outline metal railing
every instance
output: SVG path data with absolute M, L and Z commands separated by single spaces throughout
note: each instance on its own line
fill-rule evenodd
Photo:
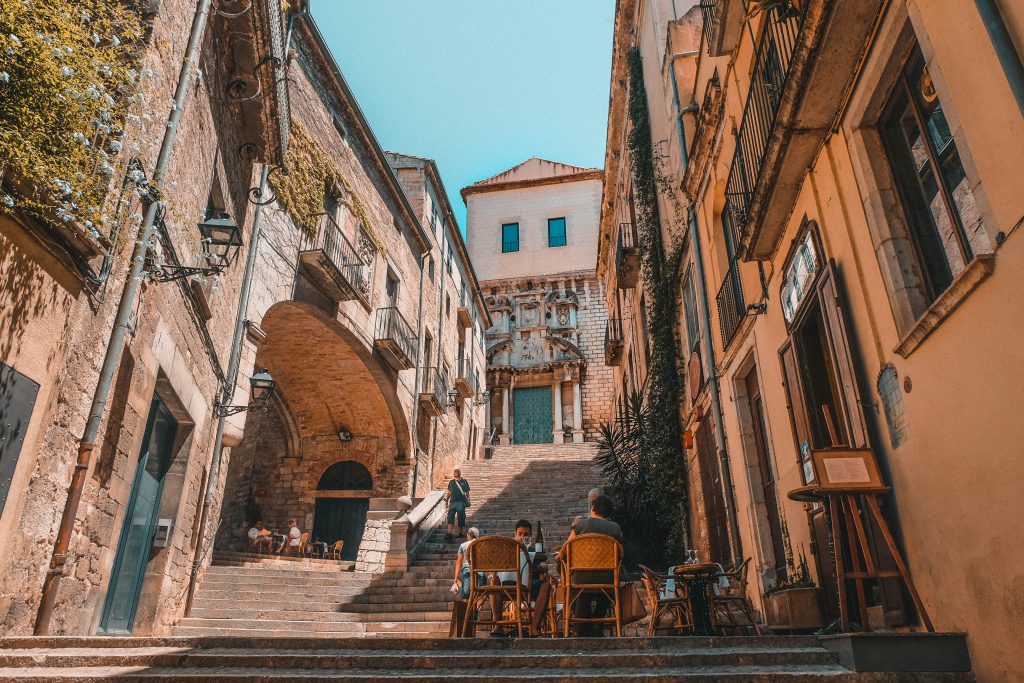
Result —
M 314 251 L 321 250 L 340 272 L 352 289 L 364 297 L 368 290 L 367 267 L 335 221 L 330 215 L 325 213 L 320 215 L 318 230 L 315 235 L 305 235 L 300 251 Z
M 623 343 L 622 322 L 620 318 L 609 318 L 606 325 L 605 342 L 606 348 L 610 347 L 610 345 L 621 344 Z
M 730 203 L 737 226 L 741 226 L 746 222 L 780 105 L 782 93 L 789 75 L 808 0 L 793 1 L 792 7 L 776 6 L 761 16 L 765 26 L 757 48 L 750 86 L 739 129 L 736 135 L 736 149 L 727 183 L 726 196 Z
M 505 253 L 515 252 L 519 251 L 519 240 L 513 241 L 503 241 L 502 246 L 502 252 Z
M 705 47 L 711 55 L 711 45 L 718 31 L 722 9 L 722 0 L 700 0 L 700 9 L 702 17 L 703 28 Z
M 716 297 L 723 348 L 727 348 L 734 337 L 747 312 L 744 302 L 738 265 L 738 261 L 733 260 Z
M 432 394 L 435 399 L 442 408 L 447 407 L 449 385 L 447 373 L 442 370 L 434 368 L 428 368 L 425 372 L 423 378 L 423 384 L 421 388 L 421 393 L 428 394 Z
M 377 310 L 375 328 L 375 340 L 389 340 L 394 342 L 411 361 L 415 362 L 416 356 L 416 337 L 412 328 L 401 314 L 397 307 L 385 307 Z
M 636 226 L 633 222 L 620 223 L 617 242 L 616 261 L 616 270 L 620 269 L 624 252 L 628 249 L 633 249 L 637 247 L 638 243 L 638 236 Z

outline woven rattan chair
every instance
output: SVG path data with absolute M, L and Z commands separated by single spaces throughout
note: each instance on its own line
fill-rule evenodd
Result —
M 642 576 L 641 580 L 646 592 L 649 605 L 649 619 L 647 635 L 652 637 L 659 628 L 665 628 L 682 632 L 693 627 L 689 598 L 686 594 L 686 584 L 677 581 L 675 593 L 666 597 L 666 585 L 670 577 L 659 573 L 641 564 Z M 673 619 L 672 624 L 666 627 L 659 626 L 660 620 L 666 615 L 670 615 Z
M 621 608 L 619 598 L 620 566 L 623 553 L 622 545 L 612 537 L 600 534 L 584 534 L 573 538 L 562 547 L 563 618 L 564 636 L 568 638 L 573 623 L 614 624 L 616 636 L 621 637 L 622 629 Z M 613 604 L 613 616 L 583 618 L 574 616 L 574 606 L 581 597 L 600 593 Z M 597 580 L 592 573 L 598 571 L 607 572 L 611 580 Z
M 328 558 L 336 560 L 342 560 L 342 552 L 344 541 L 342 540 L 338 540 L 329 548 L 326 554 Z
M 747 595 L 747 574 L 751 558 L 747 558 L 737 568 L 723 573 L 728 579 L 730 584 L 727 593 L 716 593 L 712 590 L 712 607 L 711 611 L 714 627 L 724 633 L 729 630 L 733 630 L 737 633 L 746 629 L 753 629 L 757 635 L 761 635 L 762 631 L 754 615 L 753 607 Z
M 523 636 L 524 624 L 528 628 L 532 615 L 529 587 L 530 578 L 528 569 L 527 586 L 523 586 L 521 580 L 514 581 L 514 585 L 480 583 L 477 576 L 500 572 L 512 572 L 519 578 L 526 549 L 513 538 L 489 536 L 476 539 L 467 549 L 466 553 L 470 568 L 470 590 L 462 636 L 475 635 L 476 625 L 503 626 L 516 626 L 519 638 Z M 502 614 L 492 614 L 491 620 L 483 621 L 479 617 L 483 597 L 497 595 L 500 601 L 509 601 L 512 606 L 510 618 L 503 618 Z

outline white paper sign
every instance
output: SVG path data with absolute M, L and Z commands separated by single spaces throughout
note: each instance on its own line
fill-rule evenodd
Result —
M 823 461 L 829 483 L 833 484 L 840 483 L 871 483 L 871 478 L 865 462 L 862 458 L 830 458 Z

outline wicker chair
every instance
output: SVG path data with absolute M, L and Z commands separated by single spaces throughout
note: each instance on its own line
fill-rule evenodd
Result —
M 686 586 L 683 582 L 676 582 L 675 594 L 666 598 L 666 584 L 670 577 L 659 573 L 641 564 L 642 576 L 641 580 L 646 592 L 649 604 L 649 618 L 647 636 L 654 636 L 659 627 L 682 632 L 693 627 L 689 597 L 685 594 Z M 659 626 L 660 619 L 667 614 L 673 617 L 672 625 L 665 627 Z
M 293 550 L 295 550 L 297 555 L 301 557 L 305 555 L 309 537 L 309 532 L 303 532 L 300 536 L 298 547 L 291 545 L 291 540 L 287 539 L 285 543 L 284 553 L 285 557 L 291 555 Z
M 613 624 L 618 638 L 622 635 L 621 608 L 619 598 L 620 566 L 623 554 L 622 545 L 612 537 L 599 534 L 586 534 L 572 538 L 562 548 L 563 618 L 564 636 L 568 638 L 573 623 Z M 613 604 L 613 616 L 581 618 L 574 615 L 574 606 L 583 595 L 601 594 Z M 612 581 L 597 579 L 592 572 L 608 572 Z
M 737 568 L 722 573 L 728 579 L 730 584 L 727 593 L 721 594 L 712 593 L 712 600 L 711 611 L 714 627 L 724 633 L 729 630 L 734 630 L 737 634 L 742 630 L 752 628 L 757 635 L 761 635 L 762 631 L 754 615 L 753 607 L 747 595 L 747 576 L 750 558 L 746 558 Z
M 476 625 L 505 626 L 517 626 L 519 638 L 523 636 L 524 624 L 528 629 L 532 616 L 529 587 L 530 577 L 527 577 L 527 587 L 519 579 L 512 585 L 480 583 L 478 575 L 509 571 L 519 577 L 526 548 L 515 539 L 495 536 L 477 538 L 467 549 L 466 554 L 470 567 L 470 591 L 467 603 L 467 609 L 461 636 L 475 635 Z M 479 618 L 483 598 L 495 595 L 502 601 L 509 601 L 512 606 L 510 618 L 504 618 L 501 613 L 491 615 L 491 620 L 485 621 Z
M 342 551 L 344 544 L 344 540 L 338 540 L 327 551 L 326 555 L 329 559 L 340 560 L 342 559 Z

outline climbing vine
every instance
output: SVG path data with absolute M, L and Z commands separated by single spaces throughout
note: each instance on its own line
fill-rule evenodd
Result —
M 305 128 L 298 121 L 293 121 L 286 161 L 287 175 L 274 175 L 271 181 L 279 203 L 290 212 L 297 225 L 309 235 L 316 235 L 319 216 L 324 212 L 325 202 L 329 188 L 343 188 L 343 196 L 337 198 L 338 202 L 346 206 L 356 217 L 381 252 L 385 254 L 385 248 L 374 229 L 363 202 L 347 180 L 336 167 L 325 150 L 316 143 Z
M 662 237 L 657 199 L 658 183 L 640 55 L 634 47 L 629 54 L 629 114 L 631 126 L 627 141 L 632 174 L 637 226 L 641 256 L 641 274 L 647 298 L 650 351 L 647 389 L 644 396 L 628 397 L 624 418 L 604 427 L 601 448 L 601 461 L 626 515 L 623 520 L 628 535 L 636 539 L 634 546 L 642 558 L 660 564 L 682 559 L 686 544 L 689 511 L 686 473 L 679 414 L 682 392 L 678 368 L 677 317 L 677 296 L 683 245 L 680 240 L 666 252 Z
M 0 171 L 9 186 L 0 193 L 0 213 L 19 211 L 40 219 L 79 223 L 95 238 L 108 231 L 111 221 L 105 207 L 112 178 L 126 169 L 128 154 L 123 154 L 128 124 L 143 127 L 143 118 L 130 112 L 146 98 L 138 86 L 152 72 L 138 69 L 145 26 L 136 3 L 101 0 L 0 0 Z

